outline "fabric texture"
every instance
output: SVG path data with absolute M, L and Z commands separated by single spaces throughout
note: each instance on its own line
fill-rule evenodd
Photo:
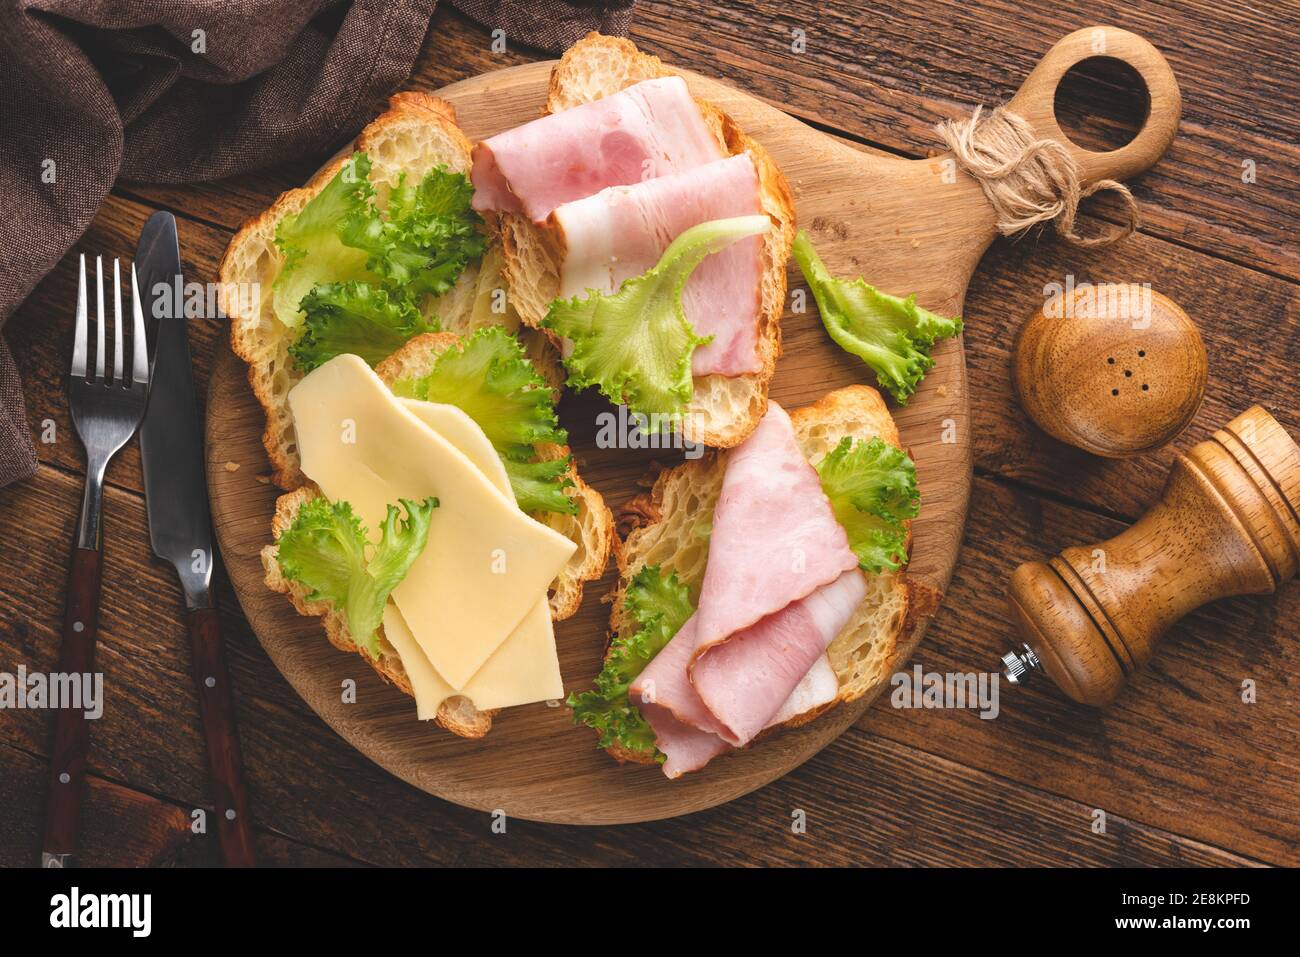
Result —
M 0 0 L 0 257 L 0 327 L 85 231 L 115 181 L 182 183 L 217 179 L 327 150 L 355 134 L 409 74 L 424 44 L 436 0 Z M 490 29 L 503 29 L 506 43 L 558 51 L 591 30 L 625 33 L 631 14 L 632 0 L 608 3 L 553 0 L 452 0 L 452 4 Z M 32 475 L 36 464 L 15 362 L 0 337 L 0 485 Z
M 36 470 L 36 460 L 34 447 L 28 427 L 20 377 L 11 354 L 4 340 L 0 337 L 0 487 L 32 476 Z

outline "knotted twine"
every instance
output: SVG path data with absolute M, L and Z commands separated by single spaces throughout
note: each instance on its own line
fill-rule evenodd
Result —
M 1100 180 L 1083 189 L 1079 184 L 1080 168 L 1066 147 L 1055 139 L 1039 138 L 1027 120 L 1001 106 L 981 119 L 982 107 L 977 107 L 969 120 L 946 121 L 937 125 L 935 130 L 954 154 L 959 165 L 973 176 L 980 184 L 997 215 L 997 227 L 1004 236 L 1013 236 L 1036 224 L 1052 220 L 1059 235 L 1078 247 L 1103 247 L 1127 237 L 1138 227 L 1138 208 L 1127 186 L 1115 180 Z M 1096 236 L 1083 236 L 1074 229 L 1080 201 L 1103 189 L 1119 194 L 1124 206 L 1124 222 Z

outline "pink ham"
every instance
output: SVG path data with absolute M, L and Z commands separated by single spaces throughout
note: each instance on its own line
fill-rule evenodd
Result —
M 721 730 L 692 688 L 687 668 L 695 646 L 695 623 L 698 616 L 692 616 L 629 686 L 629 700 L 638 707 L 655 732 L 657 748 L 667 756 L 662 770 L 670 779 L 703 766 L 715 757 L 731 748 L 717 732 Z
M 730 453 L 714 514 L 708 560 L 699 603 L 699 644 L 701 652 L 834 580 L 858 563 L 823 491 L 819 477 L 798 446 L 789 417 L 777 403 L 769 402 L 766 414 L 750 437 Z
M 474 147 L 471 179 L 475 188 L 473 207 L 478 211 L 492 210 L 522 213 L 540 224 L 556 206 L 591 195 L 607 187 L 628 184 L 708 163 L 724 155 L 681 77 L 665 77 L 641 82 L 603 99 L 552 114 L 487 139 Z
M 745 746 L 773 720 L 846 623 L 867 592 L 865 578 L 855 567 L 828 584 L 710 647 L 702 648 L 697 634 L 695 660 L 688 670 L 696 692 L 716 723 L 722 725 L 721 737 L 734 746 Z
M 705 704 L 696 687 L 701 670 L 689 668 L 696 642 L 694 615 L 630 685 L 629 696 L 655 731 L 657 748 L 667 756 L 662 770 L 670 779 L 705 766 L 711 759 L 731 749 L 736 738 Z M 773 615 L 747 633 L 747 640 L 778 631 L 794 635 L 799 646 L 818 649 L 813 659 L 779 707 L 748 739 L 764 728 L 775 726 L 835 700 L 839 692 L 838 680 L 825 653 L 866 593 L 866 581 L 857 570 L 844 573 L 837 581 Z M 793 654 L 781 661 L 780 646 L 767 641 L 760 649 L 761 657 L 752 662 L 740 657 L 729 664 L 737 673 L 725 676 L 719 668 L 713 675 L 721 675 L 727 695 L 734 697 L 750 692 L 770 702 L 774 689 L 787 683 L 764 672 L 796 672 L 805 658 Z M 740 636 L 723 647 L 729 653 L 733 647 L 749 654 Z M 760 632 L 772 622 L 772 632 Z
M 730 747 L 745 747 L 760 731 L 834 699 L 839 687 L 825 653 L 866 594 L 866 583 L 816 474 L 798 447 L 788 415 L 774 402 L 749 440 L 731 451 L 714 515 L 708 561 L 697 612 L 632 684 L 630 693 L 655 732 L 657 746 L 668 757 L 663 770 L 670 778 L 698 768 Z
M 808 713 L 836 700 L 839 695 L 839 680 L 832 666 L 828 655 L 822 655 L 815 663 L 770 722 L 769 726 L 781 725 L 794 718 Z
M 713 220 L 762 213 L 759 177 L 749 154 L 740 154 L 681 172 L 604 190 L 592 196 L 557 207 L 548 220 L 562 233 L 564 253 L 560 277 L 560 296 L 584 295 L 587 291 L 612 292 L 627 278 L 638 276 L 653 267 L 673 240 L 690 227 Z M 692 374 L 733 376 L 762 370 L 757 347 L 763 271 L 761 235 L 741 240 L 702 261 L 683 290 L 683 310 L 697 333 L 714 339 L 694 352 Z
M 689 665 L 696 646 L 696 623 L 699 615 L 692 615 L 669 642 L 642 671 L 629 687 L 629 694 L 634 704 L 651 706 L 656 705 L 670 712 L 680 721 L 714 736 L 723 730 L 695 692 L 689 676 Z
M 678 778 L 683 774 L 703 768 L 714 758 L 730 750 L 730 746 L 719 736 L 702 730 L 678 720 L 671 711 L 655 704 L 640 704 L 639 708 L 655 732 L 657 749 L 666 756 L 661 768 L 665 776 L 671 779 Z

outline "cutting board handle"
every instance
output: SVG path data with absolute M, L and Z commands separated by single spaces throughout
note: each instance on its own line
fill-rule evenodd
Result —
M 1181 94 L 1172 70 L 1162 54 L 1150 43 L 1136 34 L 1112 27 L 1097 26 L 1076 30 L 1054 45 L 1038 64 L 1009 103 L 1008 108 L 1030 122 L 1040 136 L 1054 139 L 1067 146 L 1080 168 L 1080 183 L 1084 188 L 1102 179 L 1126 180 L 1148 169 L 1163 155 L 1175 136 L 1181 113 Z M 1055 113 L 1055 96 L 1058 85 L 1069 70 L 1083 61 L 1099 57 L 1119 60 L 1135 70 L 1145 85 L 1149 101 L 1148 111 L 1144 124 L 1134 139 L 1119 149 L 1105 152 L 1090 151 L 1074 144 L 1058 125 Z

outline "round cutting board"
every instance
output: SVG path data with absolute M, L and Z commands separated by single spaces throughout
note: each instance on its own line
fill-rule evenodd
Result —
M 300 618 L 285 598 L 264 588 L 259 552 L 268 541 L 277 490 L 264 482 L 268 467 L 260 439 L 264 418 L 248 386 L 244 366 L 226 346 L 217 351 L 207 405 L 208 480 L 219 545 L 243 609 L 272 660 L 312 708 L 345 739 L 388 771 L 433 795 L 467 806 L 540 821 L 599 824 L 652 820 L 697 811 L 731 800 L 778 778 L 814 755 L 864 714 L 875 694 L 672 782 L 656 767 L 619 765 L 597 748 L 595 732 L 572 724 L 567 707 L 538 704 L 500 712 L 486 738 L 471 742 L 416 720 L 413 700 L 382 682 L 359 657 L 330 647 L 316 618 Z M 837 275 L 865 275 L 868 281 L 899 295 L 916 293 L 921 304 L 943 314 L 960 314 L 969 276 L 994 233 L 992 213 L 974 181 L 943 175 L 937 161 L 892 158 L 834 139 L 735 89 L 702 77 L 687 75 L 694 95 L 720 107 L 768 149 L 791 183 L 800 226 L 808 230 L 827 264 Z M 971 485 L 972 457 L 964 360 L 960 339 L 939 344 L 935 366 L 907 407 L 892 410 L 918 469 L 922 501 L 909 572 L 931 596 L 946 588 L 958 553 Z M 837 387 L 875 380 L 868 368 L 832 344 L 792 260 L 791 291 L 782 325 L 784 348 L 770 396 L 789 410 L 811 402 Z M 565 396 L 560 411 L 582 474 L 615 511 L 641 490 L 658 465 L 674 464 L 680 452 L 601 449 L 595 445 L 596 416 L 610 407 L 596 395 Z M 437 92 L 455 105 L 461 125 L 473 141 L 535 119 L 544 104 L 550 63 L 534 63 L 466 80 Z M 604 579 L 588 584 L 581 611 L 555 628 L 566 691 L 586 689 L 599 669 L 606 640 L 609 605 L 602 601 L 615 582 L 612 564 Z M 924 614 L 896 648 L 890 672 L 905 662 L 925 628 Z M 342 682 L 356 680 L 357 702 L 341 701 Z

